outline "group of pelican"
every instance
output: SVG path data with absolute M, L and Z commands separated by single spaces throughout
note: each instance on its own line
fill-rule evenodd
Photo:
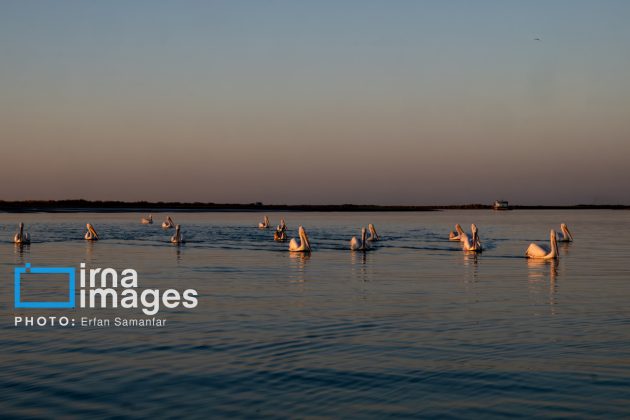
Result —
M 163 222 L 162 221 L 161 227 L 166 230 L 173 228 L 175 228 L 175 234 L 170 238 L 170 242 L 176 244 L 181 244 L 185 242 L 183 234 L 181 232 L 181 227 L 178 223 L 177 225 L 170 216 L 167 216 Z M 141 221 L 142 224 L 152 224 L 153 222 L 151 213 L 147 218 L 142 218 Z
M 473 223 L 471 226 L 471 233 L 470 237 L 466 232 L 465 233 L 459 224 L 455 224 L 455 231 L 450 232 L 449 236 L 449 240 L 454 241 L 461 241 L 463 250 L 468 252 L 481 253 L 483 249 L 479 236 L 477 226 Z
M 350 249 L 354 251 L 366 251 L 370 249 L 373 242 L 380 240 L 380 236 L 378 235 L 374 226 L 372 223 L 368 224 L 368 228 L 370 232 L 370 238 L 367 237 L 367 231 L 365 227 L 361 227 L 361 238 L 359 239 L 354 235 L 350 241 Z
M 173 228 L 175 228 L 175 234 L 170 238 L 170 242 L 176 244 L 180 244 L 185 242 L 183 234 L 181 232 L 181 227 L 178 223 L 177 225 L 170 216 L 167 216 L 163 222 L 162 221 L 161 227 L 166 230 Z M 141 224 L 153 224 L 153 218 L 151 213 L 146 217 L 141 217 Z
M 525 253 L 526 257 L 532 259 L 550 260 L 559 258 L 557 242 L 573 242 L 573 237 L 565 222 L 560 225 L 561 232 L 559 233 L 552 229 L 550 231 L 550 245 L 531 243 L 528 247 Z M 482 252 L 482 247 L 478 234 L 478 230 L 475 224 L 471 224 L 471 236 L 464 232 L 460 225 L 456 223 L 455 230 L 449 233 L 449 240 L 454 241 L 461 241 L 464 251 L 475 252 Z
M 170 215 L 162 224 L 163 229 L 169 229 L 175 227 L 176 230 L 174 235 L 170 238 L 170 242 L 178 244 L 184 242 L 184 238 L 181 232 L 181 228 L 179 224 L 175 225 Z M 20 222 L 18 226 L 18 230 L 13 237 L 13 243 L 20 245 L 26 245 L 30 244 L 30 234 L 24 230 L 24 223 Z M 86 223 L 86 231 L 84 235 L 84 239 L 90 241 L 96 241 L 100 239 L 98 234 L 91 223 Z M 141 220 L 142 224 L 153 224 L 152 214 L 147 217 L 143 217 Z
M 542 244 L 531 243 L 525 253 L 525 257 L 533 259 L 550 260 L 559 258 L 557 242 L 573 242 L 572 234 L 564 222 L 560 226 L 560 234 L 553 229 L 550 230 L 550 237 L 549 246 Z M 455 224 L 455 231 L 450 232 L 448 240 L 461 242 L 464 251 L 469 252 L 480 253 L 483 249 L 477 227 L 473 222 L 471 226 L 471 235 L 467 234 L 459 224 Z M 360 238 L 353 235 L 350 241 L 350 251 L 366 251 L 370 249 L 373 243 L 381 239 L 373 224 L 369 223 L 367 229 L 362 226 Z M 289 243 L 289 251 L 298 252 L 311 252 L 311 245 L 307 234 L 303 226 L 298 226 L 298 239 L 292 238 Z M 185 243 L 180 224 L 175 224 L 171 217 L 167 216 L 161 227 L 167 229 L 175 228 L 175 234 L 170 238 L 170 242 L 176 244 Z M 19 227 L 13 238 L 13 243 L 21 245 L 30 244 L 30 236 L 24 227 L 24 223 L 20 222 Z M 288 226 L 282 218 L 274 233 L 274 241 L 283 242 L 287 240 L 286 230 Z M 91 224 L 87 223 L 84 239 L 90 241 L 99 240 L 99 235 Z M 266 229 L 270 227 L 269 217 L 264 216 L 263 222 L 259 223 L 259 229 Z M 153 224 L 152 215 L 141 219 L 141 224 Z M 366 236 L 369 229 L 370 237 Z
M 287 240 L 286 232 L 287 228 L 284 218 L 282 218 L 276 228 L 274 232 L 274 240 L 278 242 L 283 242 Z M 258 222 L 258 229 L 267 229 L 271 227 L 270 219 L 265 215 L 262 222 Z
M 289 251 L 298 252 L 311 252 L 311 246 L 308 237 L 303 227 L 299 225 L 298 230 L 299 243 L 294 237 L 289 241 Z M 274 240 L 278 242 L 283 242 L 287 240 L 286 230 L 288 229 L 284 218 L 282 218 L 274 233 Z M 262 222 L 258 224 L 259 229 L 268 229 L 271 225 L 269 218 L 265 215 Z
M 365 227 L 362 227 L 361 232 L 361 239 L 359 239 L 354 235 L 350 241 L 350 249 L 354 251 L 367 251 L 373 242 L 380 240 L 380 238 L 374 226 L 371 222 L 368 226 L 370 234 L 369 239 L 367 236 L 367 231 Z M 292 238 L 289 243 L 289 251 L 296 252 L 310 252 L 311 250 L 310 242 L 303 226 L 298 226 L 298 239 Z M 274 233 L 274 241 L 283 242 L 287 239 L 286 233 L 287 227 L 284 219 L 282 218 Z M 270 227 L 270 219 L 265 215 L 262 222 L 258 224 L 259 229 L 266 229 Z
M 554 260 L 559 258 L 559 255 L 557 246 L 557 242 L 573 242 L 573 237 L 566 224 L 562 223 L 560 226 L 562 233 L 558 233 L 553 229 L 550 230 L 550 245 L 531 243 L 524 254 L 527 258 L 547 260 Z
M 170 242 L 176 244 L 184 243 L 184 238 L 181 232 L 181 227 L 179 224 L 175 224 L 172 218 L 169 215 L 162 224 L 162 228 L 166 229 L 170 229 L 174 227 L 176 230 L 174 235 L 170 237 Z M 92 241 L 95 241 L 99 239 L 99 237 L 93 226 L 89 223 L 86 224 L 87 231 L 84 236 L 84 239 Z M 150 216 L 141 218 L 141 224 L 153 224 L 152 214 L 148 214 Z

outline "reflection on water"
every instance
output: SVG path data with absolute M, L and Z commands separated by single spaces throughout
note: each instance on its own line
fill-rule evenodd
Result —
M 25 259 L 25 255 L 27 259 L 29 254 L 30 248 L 30 244 L 14 244 L 13 248 L 14 252 L 14 254 L 17 258 L 18 261 L 20 265 L 22 265 L 26 262 Z
M 173 244 L 172 243 L 176 258 L 176 261 L 178 264 L 181 263 L 182 257 L 182 248 L 183 244 L 179 243 L 175 244 Z
M 357 265 L 364 265 L 366 264 L 368 252 L 364 251 L 351 251 L 349 252 L 351 259 L 351 263 L 353 267 Z
M 530 287 L 530 293 L 538 295 L 544 295 L 544 290 L 546 286 L 548 289 L 548 300 L 550 307 L 551 313 L 555 314 L 554 306 L 556 303 L 555 295 L 556 297 L 557 285 L 556 280 L 558 276 L 558 261 L 556 260 L 527 259 L 528 271 L 528 276 Z
M 85 240 L 85 257 L 84 262 L 89 263 L 93 263 L 94 248 L 96 245 L 97 241 Z
M 626 261 L 630 242 L 617 233 L 630 229 L 630 213 L 611 211 L 526 211 L 496 212 L 471 210 L 422 213 L 306 213 L 268 214 L 274 223 L 283 216 L 292 227 L 286 235 L 296 237 L 299 224 L 305 226 L 315 250 L 311 253 L 288 252 L 288 243 L 273 242 L 273 230 L 258 230 L 259 213 L 177 213 L 175 218 L 186 231 L 187 244 L 174 247 L 160 224 L 140 225 L 138 214 L 0 214 L 0 265 L 4 290 L 12 291 L 13 267 L 29 262 L 36 266 L 72 266 L 136 268 L 141 288 L 193 288 L 199 290 L 199 306 L 194 310 L 166 309 L 159 315 L 169 320 L 165 328 L 13 328 L 11 292 L 1 294 L 0 303 L 6 312 L 2 325 L 0 388 L 3 416 L 42 417 L 212 416 L 229 417 L 488 417 L 493 416 L 628 417 L 630 393 L 630 268 Z M 546 242 L 549 229 L 564 221 L 570 226 L 576 242 L 559 244 L 559 261 L 526 260 L 522 255 L 530 242 Z M 447 241 L 448 233 L 455 223 L 483 228 L 484 254 L 463 253 L 459 244 Z M 348 242 L 359 228 L 373 222 L 382 238 L 370 252 L 350 252 Z M 32 237 L 31 246 L 14 246 L 10 239 L 18 222 L 24 220 Z M 80 310 L 76 316 L 131 316 L 124 310 Z M 81 239 L 86 219 L 95 225 L 102 239 L 96 242 Z M 164 220 L 165 214 L 154 214 L 155 220 Z
M 290 276 L 291 281 L 301 283 L 305 282 L 305 271 L 306 265 L 311 256 L 311 252 L 296 252 L 290 251 L 288 253 L 292 268 Z
M 529 271 L 528 272 L 530 279 L 535 279 L 539 278 L 548 277 L 554 280 L 558 274 L 557 270 L 558 266 L 558 260 L 554 259 L 548 260 L 529 258 L 526 258 L 527 263 Z

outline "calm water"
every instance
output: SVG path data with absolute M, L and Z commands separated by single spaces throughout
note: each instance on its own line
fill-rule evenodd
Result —
M 174 213 L 188 241 L 184 246 L 172 246 L 159 226 L 165 214 L 154 214 L 156 225 L 139 225 L 140 214 L 0 214 L 0 261 L 3 317 L 0 347 L 0 413 L 4 416 L 177 417 L 181 416 L 366 417 L 448 416 L 465 418 L 514 415 L 560 417 L 630 416 L 630 211 L 524 211 L 496 212 L 483 210 L 418 213 L 284 213 L 292 238 L 299 223 L 305 226 L 314 248 L 311 256 L 295 255 L 270 239 L 272 232 L 256 229 L 261 213 Z M 29 262 L 38 266 L 86 264 L 90 267 L 136 268 L 142 288 L 196 288 L 200 294 L 198 308 L 162 310 L 159 317 L 168 319 L 166 328 L 13 327 L 13 314 L 59 314 L 58 310 L 13 311 L 13 267 Z M 531 241 L 548 242 L 548 231 L 563 222 L 568 223 L 576 242 L 560 246 L 560 261 L 534 263 L 522 257 Z M 457 221 L 468 231 L 471 222 L 476 222 L 486 251 L 478 257 L 464 255 L 458 244 L 444 239 Z M 364 254 L 348 251 L 348 239 L 371 221 L 383 237 L 377 249 Z M 30 247 L 17 248 L 9 241 L 19 220 L 26 222 L 34 240 Z M 92 223 L 104 239 L 94 244 L 81 240 L 86 222 Z M 113 317 L 115 310 L 76 309 L 76 315 Z M 141 318 L 139 311 L 127 310 L 123 315 Z M 275 225 L 281 214 L 269 214 Z

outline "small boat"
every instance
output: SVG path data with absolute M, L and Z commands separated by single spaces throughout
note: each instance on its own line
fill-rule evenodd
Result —
M 501 200 L 497 200 L 494 202 L 493 209 L 496 210 L 510 210 L 509 206 L 508 201 Z

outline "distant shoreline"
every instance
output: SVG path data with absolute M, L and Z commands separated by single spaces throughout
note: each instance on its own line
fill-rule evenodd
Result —
M 493 210 L 493 205 L 475 204 L 424 206 L 383 205 L 357 205 L 353 204 L 333 205 L 279 205 L 256 203 L 243 204 L 231 203 L 222 204 L 194 202 L 190 203 L 174 202 L 148 202 L 144 201 L 134 202 L 112 201 L 64 200 L 30 200 L 26 201 L 0 201 L 0 212 L 11 213 L 41 212 L 60 213 L 91 212 L 159 212 L 163 211 L 178 212 L 236 212 L 249 211 L 253 212 L 274 211 L 336 212 L 405 212 L 434 211 L 454 209 L 465 210 Z M 589 205 L 579 204 L 568 206 L 536 206 L 518 205 L 510 206 L 508 210 L 630 210 L 630 205 Z

